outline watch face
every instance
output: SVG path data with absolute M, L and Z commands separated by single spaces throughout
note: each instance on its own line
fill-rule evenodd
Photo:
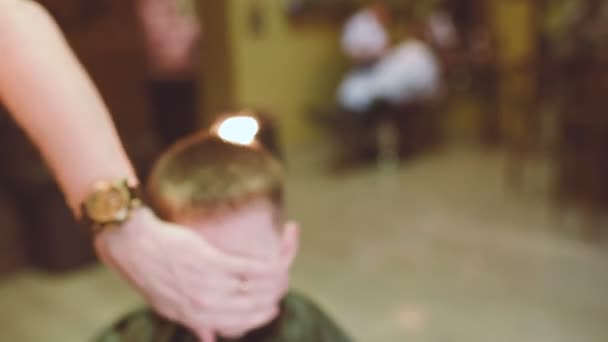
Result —
M 118 184 L 101 183 L 96 185 L 94 192 L 85 203 L 85 208 L 92 221 L 100 223 L 106 223 L 123 220 L 125 211 L 128 211 L 130 196 L 129 191 L 126 185 Z

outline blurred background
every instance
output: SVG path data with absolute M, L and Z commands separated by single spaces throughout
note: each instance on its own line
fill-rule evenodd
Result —
M 107 101 L 126 146 L 142 178 L 160 151 L 180 136 L 211 125 L 219 114 L 246 107 L 258 113 L 268 145 L 287 161 L 290 216 L 302 222 L 303 246 L 293 273 L 293 285 L 315 298 L 359 341 L 608 341 L 608 237 L 608 114 L 608 1 L 598 0 L 424 0 L 378 1 L 332 0 L 39 0 L 56 19 Z M 144 303 L 123 281 L 96 263 L 86 228 L 74 223 L 54 182 L 33 148 L 5 113 L 0 115 L 0 341 L 81 341 L 90 339 L 123 314 Z

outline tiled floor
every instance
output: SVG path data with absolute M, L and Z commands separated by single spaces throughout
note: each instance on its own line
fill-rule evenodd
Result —
M 290 164 L 291 180 L 289 186 L 291 212 L 303 225 L 303 250 L 293 273 L 293 285 L 318 299 L 359 341 L 492 342 L 608 342 L 608 249 L 605 244 L 586 243 L 560 222 L 545 198 L 540 175 L 524 192 L 504 191 L 501 156 L 468 150 L 442 152 L 407 163 L 397 173 L 389 174 L 365 170 L 338 177 L 330 177 L 322 172 L 316 158 L 297 160 Z M 43 341 L 60 342 L 85 341 L 105 325 L 141 301 L 118 279 L 103 269 L 94 268 L 60 278 L 28 273 L 0 282 L 0 341 Z

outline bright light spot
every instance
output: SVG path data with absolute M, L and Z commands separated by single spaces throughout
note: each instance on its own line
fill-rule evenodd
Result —
M 234 116 L 226 119 L 220 123 L 217 129 L 217 135 L 224 140 L 231 143 L 243 145 L 249 145 L 253 143 L 260 129 L 260 125 L 256 119 L 250 116 Z

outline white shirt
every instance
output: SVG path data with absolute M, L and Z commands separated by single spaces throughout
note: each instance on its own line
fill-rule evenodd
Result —
M 355 70 L 349 73 L 340 85 L 338 92 L 338 99 L 341 106 L 346 109 L 352 112 L 363 112 L 369 109 L 377 97 L 377 92 L 374 81 L 375 69 L 366 69 L 364 70 Z
M 440 68 L 437 58 L 428 46 L 423 42 L 413 39 L 409 39 L 394 48 L 372 68 L 355 70 L 348 74 L 342 83 L 338 91 L 338 99 L 341 105 L 346 109 L 353 112 L 363 112 L 369 109 L 375 100 L 383 100 L 395 105 L 404 104 L 409 102 L 428 99 L 436 95 L 440 87 Z
M 438 60 L 430 48 L 423 42 L 414 39 L 410 39 L 397 46 L 382 60 L 378 64 L 375 69 L 374 82 L 377 96 L 382 99 L 394 104 L 402 104 L 412 101 L 428 99 L 433 96 L 438 92 L 440 85 L 440 68 Z

